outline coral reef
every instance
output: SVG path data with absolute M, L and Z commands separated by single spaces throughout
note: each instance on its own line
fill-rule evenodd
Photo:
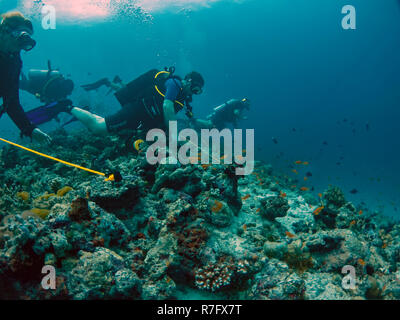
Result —
M 0 299 L 177 299 L 186 289 L 199 292 L 209 298 L 244 299 L 400 299 L 400 224 L 376 213 L 347 202 L 340 188 L 331 187 L 318 197 L 308 190 L 292 188 L 295 182 L 284 174 L 274 171 L 270 165 L 256 162 L 253 175 L 236 177 L 232 165 L 148 165 L 144 152 L 130 154 L 121 138 L 113 137 L 99 138 L 79 133 L 68 135 L 62 130 L 54 133 L 53 148 L 41 147 L 41 152 L 103 172 L 120 171 L 124 180 L 113 183 L 95 175 L 38 157 L 14 148 L 6 147 L 1 150 L 0 196 Z M 55 266 L 56 273 L 56 289 L 46 290 L 41 287 L 43 265 Z M 355 267 L 356 286 L 353 290 L 344 288 L 342 269 L 345 265 Z

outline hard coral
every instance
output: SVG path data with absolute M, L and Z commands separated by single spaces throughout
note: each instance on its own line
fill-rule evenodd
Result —
M 338 208 L 342 207 L 346 202 L 344 195 L 340 188 L 331 186 L 324 194 L 324 198 L 328 205 L 331 204 Z
M 231 280 L 233 275 L 233 267 L 228 264 L 221 263 L 213 264 L 211 263 L 195 271 L 195 285 L 200 289 L 207 290 L 213 292 L 218 290 L 231 284 Z
M 76 221 L 88 220 L 92 217 L 91 216 L 89 209 L 87 200 L 83 198 L 78 198 L 71 202 L 71 209 L 68 214 L 71 220 Z
M 271 197 L 265 198 L 260 201 L 263 206 L 261 213 L 264 217 L 271 221 L 278 217 L 282 217 L 286 215 L 288 210 L 290 209 L 290 207 L 286 198 L 279 196 L 275 196 Z

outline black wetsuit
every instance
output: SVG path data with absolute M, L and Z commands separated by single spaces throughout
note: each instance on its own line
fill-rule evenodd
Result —
M 115 94 L 122 107 L 120 111 L 115 114 L 106 117 L 105 120 L 108 132 L 119 133 L 122 129 L 135 130 L 141 125 L 143 130 L 148 130 L 154 128 L 165 129 L 163 107 L 164 97 L 155 90 L 154 83 L 154 76 L 159 71 L 153 70 L 143 76 L 143 83 L 139 82 L 140 78 L 136 79 Z M 170 78 L 165 81 L 160 81 L 159 86 L 160 91 L 165 92 L 165 99 L 174 101 L 175 113 L 177 113 L 183 108 L 176 102 L 179 101 L 183 106 L 186 98 L 183 93 L 181 80 L 177 78 Z
M 27 136 L 31 136 L 33 131 L 36 127 L 30 122 L 23 109 L 20 103 L 19 94 L 19 79 L 22 66 L 22 61 L 19 53 L 12 55 L 0 52 L 0 97 L 3 98 L 3 106 L 2 110 L 8 114 L 12 120 L 21 131 L 21 134 Z
M 218 107 L 214 108 L 214 112 L 206 118 L 212 121 L 213 124 L 216 128 L 221 129 L 228 123 L 232 123 L 234 127 L 237 127 L 238 117 L 235 113 L 235 110 L 243 110 L 242 101 L 236 99 L 232 99 Z

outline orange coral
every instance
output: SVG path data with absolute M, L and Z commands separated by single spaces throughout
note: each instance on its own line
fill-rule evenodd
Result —
M 217 200 L 215 200 L 215 204 L 214 205 L 211 209 L 212 212 L 217 213 L 222 210 L 223 206 L 223 203 Z
M 57 196 L 62 197 L 66 194 L 72 190 L 74 189 L 70 188 L 72 187 L 66 186 L 61 189 L 57 191 Z
M 19 198 L 24 201 L 28 201 L 30 197 L 30 194 L 28 192 L 24 191 L 20 192 L 19 191 L 16 195 L 17 198 Z

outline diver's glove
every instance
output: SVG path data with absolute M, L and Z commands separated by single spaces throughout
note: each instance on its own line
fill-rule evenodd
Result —
M 47 145 L 51 143 L 52 141 L 51 137 L 39 129 L 37 128 L 35 128 L 32 132 L 32 138 L 38 142 L 42 144 L 47 144 Z
M 106 78 L 104 78 L 94 83 L 85 85 L 81 85 L 81 86 L 84 90 L 89 91 L 95 90 L 99 88 L 104 85 L 108 87 L 112 86 L 111 85 L 111 82 Z

